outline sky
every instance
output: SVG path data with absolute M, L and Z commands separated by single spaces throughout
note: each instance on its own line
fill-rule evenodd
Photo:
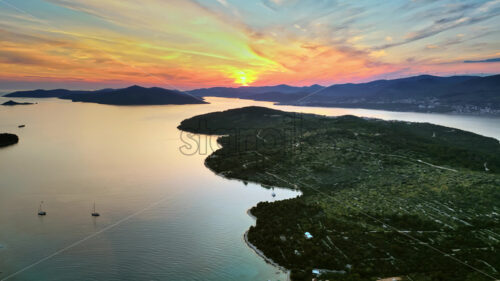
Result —
M 235 87 L 286 84 L 300 86 L 316 84 L 326 85 L 396 78 L 422 74 L 446 76 L 462 74 L 485 75 L 500 73 L 500 0 L 395 0 L 391 1 L 361 0 L 352 1 L 328 0 L 104 0 L 0 0 L 0 89 L 66 88 L 75 89 L 91 89 L 128 86 L 134 84 L 183 90 L 219 86 Z

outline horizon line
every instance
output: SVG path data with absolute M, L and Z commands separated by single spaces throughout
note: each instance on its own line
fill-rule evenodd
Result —
M 481 73 L 477 74 L 465 74 L 443 75 L 422 74 L 398 77 L 399 78 L 386 78 L 370 80 L 369 81 L 356 83 L 356 82 L 335 83 L 328 85 L 324 85 L 317 83 L 301 86 L 296 86 L 288 84 L 283 83 L 279 84 L 274 84 L 254 86 L 250 85 L 246 86 L 223 86 L 205 87 L 195 88 L 188 90 L 184 90 L 173 88 L 167 88 L 160 86 L 144 86 L 139 83 L 133 83 L 128 86 L 116 87 L 82 88 L 74 88 L 68 87 L 66 88 L 62 87 L 50 88 L 12 89 L 1 89 L 0 87 L 0 92 L 5 93 L 11 93 L 7 91 L 12 91 L 16 92 L 21 91 L 31 91 L 42 90 L 46 91 L 59 90 L 82 91 L 96 91 L 106 89 L 114 89 L 112 90 L 124 89 L 136 86 L 143 88 L 158 88 L 175 91 L 184 92 L 206 89 L 222 88 L 231 89 L 252 88 L 267 87 L 271 87 L 286 86 L 298 88 L 303 88 L 315 86 L 320 86 L 326 88 L 337 85 L 355 84 L 364 84 L 373 82 L 378 81 L 387 81 L 411 78 L 413 77 L 428 76 L 443 78 L 456 77 L 462 77 L 466 76 L 471 77 L 488 77 L 500 75 L 500 73 L 492 74 Z

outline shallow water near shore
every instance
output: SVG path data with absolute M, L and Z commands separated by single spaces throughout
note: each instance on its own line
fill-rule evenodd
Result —
M 404 113 L 370 110 L 276 106 L 271 103 L 232 99 L 208 98 L 210 105 L 158 106 L 140 106 L 122 107 L 64 101 L 55 99 L 36 100 L 36 105 L 0 107 L 0 132 L 16 133 L 21 138 L 18 144 L 0 149 L 0 279 L 19 280 L 253 280 L 285 280 L 286 276 L 254 253 L 243 241 L 243 235 L 254 222 L 245 212 L 260 201 L 281 200 L 297 196 L 298 192 L 275 188 L 276 197 L 271 197 L 271 191 L 255 184 L 226 179 L 215 174 L 204 166 L 204 160 L 215 147 L 215 137 L 200 137 L 202 147 L 180 150 L 184 144 L 177 126 L 182 120 L 199 114 L 251 105 L 261 105 L 283 110 L 315 113 L 334 116 L 345 114 L 410 121 L 429 122 L 472 131 L 500 139 L 500 118 L 413 113 Z M 44 201 L 45 217 L 38 217 L 36 213 L 40 201 Z M 92 219 L 90 212 L 94 202 L 101 217 Z M 30 265 L 34 265 L 10 278 L 10 276 Z M 26 124 L 26 128 L 17 128 L 21 124 Z M 0 98 L 0 104 L 8 99 Z M 33 99 L 18 99 L 25 102 Z

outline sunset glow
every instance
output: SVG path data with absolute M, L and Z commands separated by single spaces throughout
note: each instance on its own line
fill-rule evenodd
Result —
M 500 62 L 482 62 L 500 56 L 500 1 L 399 1 L 376 3 L 372 1 L 332 1 L 264 0 L 260 1 L 228 0 L 111 1 L 91 0 L 32 0 L 22 1 L 0 0 L 0 88 L 8 89 L 32 87 L 53 88 L 57 87 L 84 88 L 114 87 L 135 84 L 184 89 L 217 86 L 237 86 L 286 84 L 299 85 L 321 84 L 326 85 L 344 82 L 357 82 L 427 73 L 437 75 L 470 74 L 492 74 L 500 72 Z

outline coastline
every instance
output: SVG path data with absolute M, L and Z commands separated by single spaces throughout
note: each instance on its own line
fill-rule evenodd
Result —
M 250 229 L 246 230 L 243 236 L 243 239 L 245 243 L 250 249 L 267 263 L 274 267 L 280 271 L 286 274 L 286 281 L 291 281 L 290 274 L 291 276 L 291 271 L 285 267 L 281 266 L 268 257 L 259 249 L 248 240 L 248 234 L 249 230 Z M 204 161 L 205 166 L 211 171 L 218 176 L 219 176 L 228 180 L 231 180 L 244 181 L 239 179 L 226 177 L 225 175 L 216 173 L 216 172 L 207 165 L 206 161 Z M 246 212 L 249 217 L 256 221 L 257 219 L 250 211 L 252 207 L 250 207 Z M 247 181 L 249 182 L 257 184 L 262 184 L 260 183 L 251 181 Z
M 273 261 L 273 260 L 264 255 L 264 253 L 260 250 L 248 240 L 248 234 L 249 230 L 247 230 L 244 234 L 243 238 L 247 246 L 255 252 L 258 256 L 262 258 L 269 264 L 281 271 L 285 273 L 287 277 L 285 281 L 291 281 L 290 277 L 291 271 Z M 250 211 L 248 208 L 247 213 L 251 218 L 255 220 L 257 219 Z
M 281 266 L 268 257 L 259 249 L 248 240 L 248 235 L 249 229 L 245 231 L 243 236 L 243 240 L 248 247 L 267 263 L 274 267 L 280 271 L 286 274 L 286 281 L 291 281 L 291 270 Z M 207 159 L 213 155 L 216 150 L 214 150 L 204 161 L 204 166 L 216 175 L 228 180 L 235 180 L 243 182 L 243 180 L 235 178 L 228 177 L 222 173 L 218 173 L 211 168 L 207 163 Z M 255 221 L 258 219 L 250 212 L 252 207 L 250 207 L 246 213 L 250 217 Z M 246 181 L 257 184 L 262 185 L 261 183 L 252 181 Z M 222 135 L 217 135 L 217 142 Z M 178 128 L 179 130 L 184 131 L 184 130 Z M 194 134 L 199 134 L 198 132 Z M 218 148 L 221 149 L 222 147 Z
M 301 104 L 303 105 L 295 104 L 290 104 L 272 101 L 268 101 L 277 106 L 286 106 L 309 107 L 331 108 L 350 109 L 355 109 L 374 110 L 395 112 L 406 113 L 412 113 L 435 114 L 466 116 L 492 117 L 500 117 L 500 110 L 497 109 L 493 112 L 469 111 L 468 112 L 462 111 L 464 112 L 454 110 L 444 111 L 437 111 L 439 110 L 430 111 L 410 109 L 399 109 L 387 108 L 383 107 L 379 108 L 375 106 L 371 107 L 369 106 L 365 107 L 359 106 L 356 104 L 350 104 L 351 106 L 343 104 Z M 260 101 L 259 99 L 254 101 Z

